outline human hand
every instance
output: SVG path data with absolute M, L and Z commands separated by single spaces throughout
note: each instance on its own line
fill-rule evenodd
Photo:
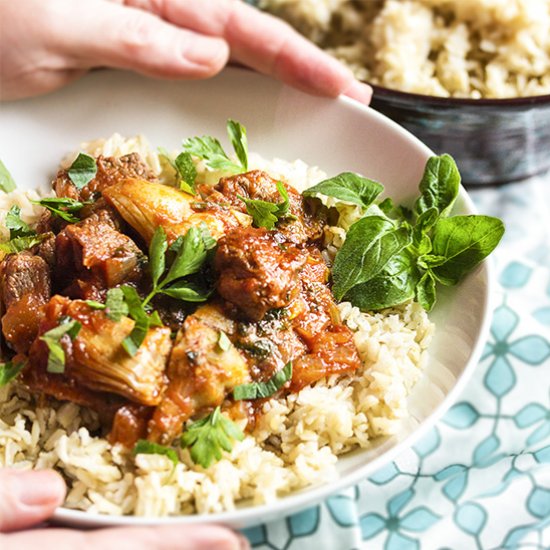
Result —
M 21 471 L 5 469 L 0 471 L 0 548 L 4 550 L 20 550 L 40 548 L 40 550 L 73 550 L 77 548 L 88 550 L 176 550 L 243 550 L 249 547 L 245 539 L 227 529 L 212 525 L 114 528 L 88 531 L 54 528 L 18 531 L 38 524 L 49 518 L 53 513 L 56 507 L 62 504 L 65 494 L 65 483 L 59 475 L 52 471 Z M 10 534 L 1 534 L 18 530 Z
M 201 79 L 215 75 L 231 60 L 272 76 L 309 93 L 333 97 L 343 93 L 368 105 L 371 95 L 371 88 L 355 80 L 349 70 L 301 36 L 285 23 L 238 0 L 106 0 L 0 0 L 0 99 L 14 99 L 41 94 L 57 89 L 96 67 L 110 67 L 134 70 L 149 76 L 174 79 Z

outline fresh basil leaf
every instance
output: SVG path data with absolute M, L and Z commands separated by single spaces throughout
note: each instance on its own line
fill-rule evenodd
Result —
M 7 254 L 11 254 L 18 253 L 31 248 L 41 243 L 45 236 L 44 233 L 40 235 L 30 235 L 25 237 L 21 237 L 15 238 L 5 243 L 0 243 L 0 251 L 1 251 Z
M 105 305 L 107 318 L 115 322 L 119 322 L 121 318 L 129 314 L 129 308 L 125 300 L 124 292 L 121 288 L 117 287 L 108 290 Z
M 496 248 L 504 233 L 504 225 L 502 220 L 488 216 L 471 215 L 469 216 L 456 216 L 439 220 L 434 227 L 432 240 L 433 248 L 432 253 L 436 256 L 443 256 L 447 258 L 446 262 L 433 268 L 433 275 L 441 282 L 455 284 L 476 266 Z
M 165 456 L 170 459 L 175 467 L 179 461 L 178 455 L 175 449 L 161 445 L 156 443 L 141 439 L 136 444 L 133 449 L 132 454 L 135 456 L 139 454 L 156 454 Z
M 392 199 L 388 197 L 379 203 L 378 206 L 382 212 L 386 215 L 388 215 L 393 211 L 394 211 L 396 207 L 395 206 Z
M 13 363 L 11 360 L 3 364 L 0 364 L 0 387 L 6 386 L 10 382 L 17 377 L 17 376 L 25 366 L 25 363 Z
M 217 344 L 219 349 L 223 352 L 227 351 L 231 348 L 232 344 L 230 340 L 225 332 L 220 330 L 219 333 L 218 340 Z
M 344 172 L 332 178 L 325 180 L 303 192 L 303 196 L 311 196 L 322 195 L 332 197 L 344 202 L 354 204 L 361 207 L 366 208 L 371 205 L 379 194 L 383 191 L 384 187 L 379 183 L 361 176 L 361 175 L 349 172 Z
M 367 282 L 355 286 L 349 290 L 344 299 L 363 311 L 376 311 L 396 306 L 414 298 L 416 283 L 418 279 L 418 273 L 414 264 L 414 256 L 405 249 L 391 257 L 380 273 Z
M 227 122 L 227 132 L 243 171 L 246 172 L 248 169 L 248 146 L 246 128 L 238 122 L 229 119 Z
M 68 318 L 63 318 L 58 326 L 48 331 L 41 336 L 40 340 L 46 343 L 49 352 L 48 355 L 47 372 L 54 373 L 63 373 L 65 369 L 65 353 L 61 343 L 62 338 L 67 335 L 73 340 L 78 334 L 81 328 L 81 324 L 75 320 Z
M 194 156 L 204 160 L 207 167 L 215 170 L 219 170 L 231 173 L 240 173 L 241 167 L 230 160 L 220 143 L 217 139 L 209 136 L 188 138 L 183 144 L 183 149 L 187 152 Z
M 70 223 L 76 223 L 81 220 L 73 214 L 80 211 L 84 207 L 86 203 L 78 201 L 74 199 L 66 197 L 49 197 L 36 201 L 30 201 L 36 204 L 38 204 L 49 210 L 54 215 Z
M 10 240 L 16 238 L 32 236 L 36 235 L 36 232 L 30 228 L 28 224 L 22 220 L 20 216 L 21 210 L 19 206 L 13 205 L 5 216 L 5 226 L 10 232 Z
M 239 195 L 237 197 L 245 203 L 247 212 L 253 218 L 253 225 L 256 227 L 263 227 L 269 230 L 273 230 L 278 220 L 277 214 L 279 210 L 279 206 L 276 204 L 261 200 L 245 198 Z
M 426 271 L 420 279 L 416 287 L 416 299 L 426 311 L 431 311 L 436 301 L 436 288 L 435 284 L 436 282 L 431 272 L 432 271 Z
M 193 162 L 191 154 L 187 152 L 181 152 L 176 158 L 174 162 L 175 167 L 180 179 L 180 189 L 192 195 L 196 195 L 195 184 L 197 175 L 197 171 Z
M 419 257 L 417 262 L 418 266 L 424 269 L 428 270 L 433 268 L 444 264 L 448 259 L 444 256 L 439 256 L 432 254 L 428 254 Z
M 288 362 L 281 370 L 277 372 L 266 382 L 255 382 L 248 384 L 243 384 L 236 386 L 233 390 L 233 396 L 235 400 L 240 400 L 263 399 L 271 396 L 281 389 L 287 381 L 291 379 L 292 375 L 292 362 Z
M 223 415 L 219 405 L 211 414 L 187 426 L 186 430 L 181 437 L 181 446 L 189 448 L 191 458 L 193 462 L 200 465 L 204 468 L 208 468 L 213 462 L 221 459 L 223 450 L 230 452 L 233 446 L 232 440 L 244 440 L 244 435 L 237 425 Z
M 431 157 L 427 162 L 423 176 L 419 186 L 421 195 L 415 204 L 415 212 L 419 215 L 431 208 L 435 208 L 441 217 L 447 216 L 450 212 L 458 195 L 461 180 L 459 171 L 453 158 L 447 154 L 442 154 L 444 155 Z
M 367 282 L 378 274 L 392 257 L 402 251 L 411 241 L 409 228 L 398 228 L 390 219 L 377 216 L 369 216 L 354 223 L 350 228 L 343 244 L 336 256 L 332 270 L 333 286 L 333 293 L 336 300 L 340 300 L 356 285 Z
M 92 157 L 84 153 L 79 153 L 79 154 L 70 167 L 67 172 L 69 178 L 78 189 L 81 189 L 87 185 L 90 181 L 94 179 L 97 173 L 97 167 L 96 160 Z
M 156 287 L 159 280 L 165 270 L 165 256 L 168 246 L 166 234 L 163 228 L 159 226 L 156 229 L 149 247 L 149 268 L 153 285 L 153 287 Z
M 162 293 L 176 299 L 189 302 L 203 302 L 207 300 L 211 293 L 203 293 L 193 285 L 184 281 L 180 281 L 169 287 L 161 290 Z
M 10 173 L 2 161 L 0 159 L 0 191 L 8 193 L 16 189 L 16 185 L 14 180 Z

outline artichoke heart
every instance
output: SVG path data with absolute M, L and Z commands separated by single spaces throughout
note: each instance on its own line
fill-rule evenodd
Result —
M 177 335 L 175 345 L 172 351 L 167 371 L 169 383 L 161 404 L 156 409 L 149 427 L 149 439 L 166 443 L 177 436 L 184 422 L 201 409 L 220 405 L 236 385 L 250 382 L 250 376 L 246 360 L 236 347 L 227 340 L 227 345 L 223 343 L 225 337 L 232 335 L 236 331 L 235 322 L 226 317 L 217 305 L 210 304 L 201 307 L 192 315 L 188 316 L 182 328 Z
M 137 231 L 148 244 L 151 240 L 156 228 L 160 226 L 165 230 L 169 242 L 173 242 L 177 237 L 186 233 L 190 227 L 205 223 L 213 237 L 218 240 L 230 227 L 245 226 L 251 225 L 251 217 L 229 207 L 221 209 L 218 205 L 211 209 L 198 198 L 168 185 L 161 184 L 135 178 L 130 178 L 120 181 L 104 190 L 103 195 L 133 229 Z
M 130 357 L 122 347 L 123 339 L 129 335 L 135 325 L 134 321 L 127 317 L 122 317 L 119 322 L 110 321 L 103 311 L 90 311 L 84 319 L 82 314 L 84 302 L 74 301 L 70 309 L 80 308 L 81 315 L 72 315 L 82 321 L 82 327 L 73 343 L 73 358 L 70 373 L 81 384 L 93 390 L 116 393 L 140 404 L 151 406 L 156 405 L 160 402 L 165 385 L 164 371 L 171 345 L 170 331 L 168 327 L 149 328 L 145 339 L 134 356 Z

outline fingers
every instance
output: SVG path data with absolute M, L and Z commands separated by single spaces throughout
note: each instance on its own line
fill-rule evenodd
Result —
M 222 38 L 206 36 L 173 25 L 152 14 L 145 11 L 108 2 L 98 1 L 80 2 L 67 1 L 58 3 L 64 12 L 51 15 L 50 37 L 52 50 L 69 59 L 72 69 L 106 66 L 135 70 L 150 76 L 170 78 L 204 78 L 214 75 L 224 67 L 229 57 L 229 47 Z
M 248 542 L 241 536 L 225 528 L 213 525 L 199 525 L 193 526 L 147 527 L 105 529 L 87 532 L 65 529 L 54 529 L 31 531 L 9 535 L 0 536 L 0 547 L 4 550 L 19 550 L 23 548 L 38 548 L 42 550 L 173 550 L 245 550 L 249 548 Z
M 280 20 L 247 5 L 240 0 L 157 0 L 126 0 L 126 5 L 132 5 L 153 11 L 169 21 L 205 35 L 223 37 L 230 46 L 232 59 L 266 74 L 271 75 L 307 92 L 332 97 L 349 92 L 350 96 L 368 105 L 372 92 L 370 87 L 355 80 L 351 71 L 300 35 L 288 25 Z
M 46 470 L 38 471 L 21 471 L 5 469 L 0 471 L 0 532 L 16 530 L 38 524 L 51 516 L 57 506 L 61 505 L 65 496 L 65 484 L 62 478 L 55 472 Z

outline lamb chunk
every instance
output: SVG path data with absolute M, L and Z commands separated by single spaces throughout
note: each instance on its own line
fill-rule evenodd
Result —
M 43 309 L 51 294 L 51 285 L 49 269 L 45 261 L 39 256 L 35 256 L 28 252 L 23 252 L 7 256 L 0 265 L 0 295 L 5 313 L 2 318 L 2 329 L 5 339 L 14 350 L 19 353 L 26 353 L 37 334 L 39 325 L 43 315 Z
M 53 183 L 53 187 L 58 197 L 69 197 L 78 200 L 88 201 L 97 198 L 97 193 L 101 194 L 106 188 L 118 182 L 127 178 L 139 178 L 149 180 L 155 180 L 154 175 L 137 153 L 132 153 L 119 157 L 110 157 L 100 156 L 96 158 L 97 170 L 96 177 L 80 190 L 76 187 L 70 179 L 66 170 L 60 170 Z
M 86 279 L 90 276 L 103 282 L 107 287 L 111 288 L 121 283 L 138 279 L 141 274 L 141 266 L 143 255 L 135 243 L 128 237 L 114 228 L 114 224 L 107 212 L 100 210 L 84 220 L 76 224 L 69 225 L 56 237 L 57 274 L 61 280 L 67 280 L 74 277 L 75 272 Z
M 220 179 L 219 183 L 213 188 L 203 185 L 199 187 L 200 193 L 208 200 L 220 203 L 228 203 L 234 208 L 246 213 L 246 205 L 238 196 L 274 203 L 279 203 L 284 201 L 277 188 L 278 181 L 262 171 L 256 170 L 250 172 Z M 314 212 L 313 209 L 319 207 L 315 202 L 307 201 L 291 186 L 282 181 L 289 197 L 289 213 L 293 215 L 296 219 L 281 220 L 278 224 L 278 230 L 284 234 L 286 239 L 297 244 L 320 239 L 323 231 L 324 219 L 320 212 Z
M 307 261 L 307 253 L 285 240 L 281 234 L 260 228 L 237 228 L 226 234 L 219 242 L 214 261 L 214 265 L 219 277 L 217 285 L 218 293 L 238 310 L 245 319 L 253 321 L 260 321 L 270 309 L 286 307 L 297 295 L 300 289 L 300 271 Z

